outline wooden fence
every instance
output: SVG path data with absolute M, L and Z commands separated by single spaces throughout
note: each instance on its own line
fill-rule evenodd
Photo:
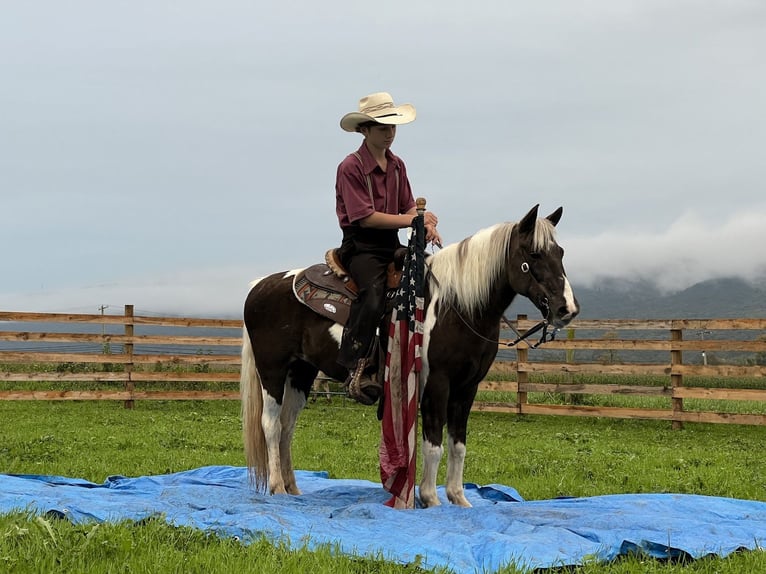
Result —
M 136 316 L 132 305 L 126 305 L 123 315 L 0 312 L 0 321 L 9 321 L 14 330 L 0 331 L 0 341 L 14 342 L 21 351 L 11 346 L 0 351 L 0 382 L 44 382 L 52 384 L 66 382 L 91 383 L 111 383 L 107 387 L 87 390 L 56 389 L 34 390 L 0 390 L 0 400 L 123 400 L 129 409 L 137 399 L 239 399 L 239 391 L 225 388 L 239 381 L 240 352 L 242 320 Z M 49 330 L 54 323 L 66 325 L 68 332 L 16 330 L 29 323 L 43 324 Z M 158 383 L 174 383 L 185 388 L 180 390 L 137 388 L 139 384 L 149 387 Z M 207 383 L 207 387 L 219 384 L 224 388 L 217 390 L 193 388 Z M 206 334 L 189 334 L 202 330 Z M 158 327 L 162 327 L 160 335 L 156 333 Z M 217 330 L 229 332 L 218 335 Z
M 522 343 L 509 351 L 509 340 L 535 323 L 520 315 L 502 335 L 497 359 L 489 376 L 481 385 L 475 410 L 515 413 L 669 420 L 676 429 L 686 422 L 704 422 L 766 425 L 766 336 L 766 319 L 578 320 L 555 339 L 536 349 Z M 122 400 L 129 409 L 137 399 L 238 399 L 241 329 L 241 320 L 138 316 L 129 304 L 122 315 L 0 312 L 0 400 Z M 630 401 L 640 396 L 640 406 L 631 406 Z M 731 408 L 732 401 L 745 407 Z
M 517 381 L 483 382 L 482 388 L 518 393 L 515 404 L 479 403 L 475 409 L 526 414 L 562 415 L 669 420 L 677 430 L 685 422 L 727 423 L 766 425 L 766 341 L 766 319 L 676 319 L 672 320 L 584 320 L 573 323 L 565 338 L 544 343 L 545 353 L 558 351 L 561 356 L 555 360 L 533 360 L 530 356 L 535 350 L 520 348 L 513 366 Z M 544 404 L 530 400 L 531 393 L 610 398 L 616 403 L 626 403 L 628 398 L 650 398 L 661 404 L 659 408 L 575 404 L 582 401 L 570 400 L 565 404 Z M 519 319 L 517 329 L 528 329 L 534 323 Z M 724 404 L 729 410 L 713 410 L 716 404 Z M 546 381 L 551 377 L 559 379 L 554 382 Z

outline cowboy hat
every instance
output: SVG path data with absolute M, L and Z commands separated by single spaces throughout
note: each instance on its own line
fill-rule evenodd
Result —
M 416 119 L 416 109 L 410 104 L 403 104 L 395 107 L 391 94 L 384 92 L 379 92 L 361 98 L 359 102 L 359 111 L 345 114 L 340 122 L 341 128 L 348 132 L 358 132 L 360 124 L 372 121 L 382 124 L 391 125 L 397 125 L 409 123 Z

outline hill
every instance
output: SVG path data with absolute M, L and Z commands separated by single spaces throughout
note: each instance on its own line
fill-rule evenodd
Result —
M 701 282 L 681 291 L 670 293 L 663 293 L 649 281 L 630 281 L 609 280 L 596 287 L 573 286 L 581 307 L 580 318 L 586 319 L 635 318 L 639 319 L 662 318 L 757 318 L 766 317 L 766 285 L 762 282 L 753 283 L 740 278 L 721 278 Z M 530 318 L 538 318 L 539 312 L 525 299 L 515 301 L 508 313 L 509 318 L 521 312 L 528 314 Z

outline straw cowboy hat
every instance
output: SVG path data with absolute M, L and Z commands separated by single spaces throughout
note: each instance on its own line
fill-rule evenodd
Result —
M 416 109 L 410 104 L 403 104 L 395 107 L 391 94 L 384 92 L 367 95 L 359 100 L 359 112 L 352 112 L 344 115 L 340 122 L 342 129 L 348 132 L 358 132 L 360 124 L 371 121 L 388 125 L 399 125 L 409 123 L 416 119 Z

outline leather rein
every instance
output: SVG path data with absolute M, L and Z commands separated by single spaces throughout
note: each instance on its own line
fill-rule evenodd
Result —
M 546 319 L 541 321 L 520 335 L 507 318 L 503 314 L 502 320 L 507 326 L 517 334 L 517 338 L 513 341 L 504 344 L 508 347 L 512 347 L 539 331 L 542 330 L 541 336 L 537 343 L 529 346 L 532 348 L 536 348 L 545 343 L 554 340 L 558 330 L 557 328 L 553 328 L 549 333 L 548 328 L 550 324 Z

